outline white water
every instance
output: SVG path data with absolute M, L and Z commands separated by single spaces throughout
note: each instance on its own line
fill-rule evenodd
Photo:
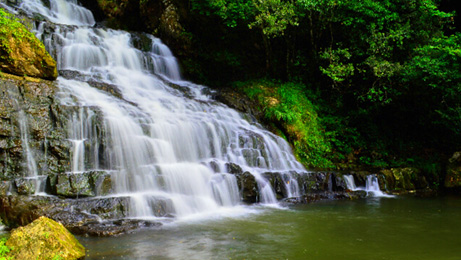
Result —
M 353 175 L 344 175 L 343 177 L 346 183 L 348 189 L 352 191 L 356 191 L 357 189 Z
M 34 154 L 33 150 L 30 146 L 29 137 L 29 129 L 28 124 L 29 120 L 28 120 L 26 115 L 22 109 L 20 109 L 18 104 L 18 110 L 19 108 L 18 115 L 19 126 L 21 137 L 21 141 L 24 155 L 26 170 L 27 168 L 26 174 L 22 177 L 26 181 L 30 180 L 36 195 L 44 193 L 46 180 L 46 176 L 40 176 L 35 158 L 36 155 Z
M 41 31 L 43 24 L 39 27 L 37 33 L 45 43 L 50 53 L 56 54 L 59 70 L 78 71 L 78 79 L 58 78 L 62 104 L 77 110 L 70 120 L 69 139 L 73 143 L 71 171 L 75 174 L 91 170 L 105 170 L 112 175 L 114 196 L 127 196 L 131 198 L 130 217 L 147 218 L 154 216 L 154 205 L 158 198 L 168 201 L 174 215 L 182 219 L 199 214 L 208 214 L 239 205 L 240 197 L 235 175 L 227 173 L 226 162 L 236 163 L 255 176 L 259 189 L 261 204 L 276 204 L 277 200 L 272 187 L 262 174 L 269 171 L 283 173 L 286 178 L 288 196 L 300 196 L 298 183 L 288 172 L 305 170 L 292 154 L 289 145 L 282 139 L 256 125 L 244 120 L 239 113 L 210 99 L 202 91 L 205 87 L 182 80 L 178 65 L 170 50 L 158 39 L 149 35 L 145 36 L 152 42 L 150 51 L 144 52 L 133 47 L 134 38 L 127 32 L 98 28 L 93 28 L 94 19 L 89 11 L 77 5 L 75 1 L 51 0 L 51 9 L 46 8 L 37 0 L 24 0 L 20 7 L 31 13 L 37 12 L 58 25 L 51 36 Z M 91 86 L 88 81 L 103 83 L 118 94 L 114 95 Z M 174 83 L 176 88 L 170 87 L 169 83 Z
M 368 175 L 366 181 L 366 186 L 364 187 L 356 187 L 356 186 L 353 175 L 344 175 L 343 177 L 346 183 L 348 189 L 352 191 L 363 190 L 375 197 L 395 197 L 392 195 L 387 194 L 380 190 L 379 182 L 377 176 L 375 175 Z

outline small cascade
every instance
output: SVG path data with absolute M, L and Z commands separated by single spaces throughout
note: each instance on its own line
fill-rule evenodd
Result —
M 54 23 L 58 23 L 72 25 L 87 25 L 91 26 L 95 24 L 95 21 L 93 15 L 89 10 L 77 4 L 77 0 L 49 0 L 49 7 L 44 6 L 41 0 L 28 0 L 26 1 L 22 1 L 20 8 L 25 11 L 30 15 L 37 14 L 44 16 L 50 21 Z
M 285 196 L 288 198 L 296 198 L 302 196 L 301 192 L 300 187 L 298 180 L 295 175 L 291 172 L 284 172 L 286 173 L 281 173 L 282 180 L 284 184 L 287 195 Z
M 393 195 L 389 195 L 381 191 L 380 188 L 378 179 L 376 175 L 370 175 L 366 176 L 366 183 L 365 187 L 356 187 L 356 186 L 353 175 L 344 175 L 343 177 L 346 183 L 348 189 L 352 191 L 362 190 L 367 192 L 367 194 L 372 194 L 374 198 L 375 197 L 394 197 Z
M 27 175 L 24 177 L 29 177 L 34 178 L 38 176 L 38 173 L 37 164 L 32 151 L 29 144 L 29 134 L 28 121 L 26 116 L 23 110 L 20 110 L 18 114 L 19 114 L 19 122 L 21 137 L 21 141 L 23 145 L 23 149 L 24 153 L 25 161 L 27 168 Z
M 179 68 L 178 63 L 176 59 L 173 55 L 169 48 L 161 42 L 161 40 L 150 35 L 149 37 L 152 42 L 150 60 L 153 65 L 152 71 L 158 75 L 162 75 L 171 80 L 176 81 L 180 81 L 181 77 Z
M 356 191 L 357 189 L 354 179 L 353 175 L 344 175 L 343 177 L 346 183 L 348 189 L 352 191 Z
M 50 7 L 45 7 L 40 0 L 23 0 L 20 8 L 31 14 L 38 13 L 54 24 L 40 24 L 36 32 L 56 59 L 60 72 L 72 72 L 74 76 L 59 77 L 57 81 L 60 89 L 59 98 L 62 105 L 74 111 L 69 121 L 68 138 L 72 145 L 71 172 L 65 173 L 70 176 L 103 172 L 110 175 L 112 187 L 106 197 L 119 197 L 130 198 L 128 217 L 146 219 L 158 216 L 158 204 L 162 206 L 168 214 L 180 218 L 198 214 L 205 214 L 240 205 L 240 196 L 236 175 L 229 173 L 225 165 L 229 162 L 238 165 L 245 171 L 253 175 L 259 189 L 259 201 L 264 204 L 277 204 L 274 188 L 262 174 L 268 172 L 280 172 L 288 197 L 300 197 L 299 184 L 293 172 L 305 172 L 304 167 L 295 159 L 287 142 L 255 123 L 247 121 L 240 113 L 214 101 L 205 94 L 206 87 L 182 80 L 178 63 L 169 48 L 152 35 L 133 35 L 127 32 L 95 27 L 93 15 L 74 0 L 50 0 Z M 138 37 L 151 43 L 137 46 Z M 45 26 L 54 26 L 53 30 L 45 30 Z
M 19 108 L 18 115 L 19 125 L 21 136 L 21 140 L 23 148 L 25 163 L 27 169 L 27 173 L 20 182 L 27 186 L 31 185 L 30 189 L 36 195 L 45 193 L 45 188 L 46 180 L 47 176 L 40 176 L 35 158 L 34 152 L 30 146 L 29 134 L 29 130 L 27 117 L 23 110 Z
M 380 190 L 380 188 L 377 176 L 375 175 L 368 175 L 366 181 L 366 186 L 365 191 L 366 189 L 367 193 L 372 193 L 374 197 L 394 197 L 393 195 L 389 195 L 384 193 Z

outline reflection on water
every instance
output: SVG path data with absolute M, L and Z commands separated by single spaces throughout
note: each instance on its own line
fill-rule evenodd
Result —
M 325 259 L 461 259 L 460 235 L 461 198 L 443 198 L 421 199 L 409 197 L 401 198 L 396 199 L 380 198 L 352 201 L 331 201 L 299 206 L 288 209 L 260 209 L 259 213 L 237 218 L 228 218 L 198 222 L 177 224 L 113 238 L 78 238 L 88 250 L 87 259 L 157 259 L 162 260 L 187 259 Z

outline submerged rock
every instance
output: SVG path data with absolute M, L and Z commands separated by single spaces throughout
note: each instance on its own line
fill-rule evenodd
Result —
M 52 259 L 83 259 L 85 256 L 85 249 L 79 242 L 62 224 L 45 217 L 41 217 L 25 227 L 20 227 L 12 231 L 11 236 L 5 244 L 13 250 L 7 256 L 18 260 L 24 259 L 25 260 L 35 259 L 39 260 Z

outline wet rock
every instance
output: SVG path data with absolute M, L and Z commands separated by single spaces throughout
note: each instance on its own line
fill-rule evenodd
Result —
M 40 217 L 29 225 L 13 230 L 10 237 L 6 243 L 7 246 L 14 249 L 7 255 L 13 259 L 23 260 L 36 259 L 83 259 L 85 256 L 85 249 L 79 242 L 62 224 L 45 217 Z
M 110 194 L 113 193 L 113 188 L 112 179 L 111 175 L 106 172 L 100 171 L 94 171 L 89 173 L 90 181 L 92 185 L 94 192 L 95 196 L 105 196 Z
M 30 152 L 35 162 L 37 170 L 43 175 L 64 171 L 69 168 L 69 154 L 70 146 L 67 141 L 66 132 L 67 111 L 62 109 L 59 102 L 53 97 L 57 87 L 55 82 L 18 77 L 10 74 L 2 73 L 0 80 L 0 171 L 2 180 L 12 180 L 28 175 L 27 164 L 24 163 L 27 158 L 25 145 L 22 139 L 27 138 Z
M 275 172 L 267 172 L 263 174 L 263 177 L 267 179 L 270 183 L 274 190 L 276 194 L 277 199 L 280 199 L 287 198 L 287 192 L 285 184 L 285 182 L 281 173 Z
M 35 193 L 36 189 L 36 180 L 28 178 L 19 178 L 14 181 L 16 189 L 18 194 L 23 195 L 30 195 Z
M 220 168 L 218 163 L 215 161 L 211 161 L 207 164 L 204 165 L 206 165 L 213 170 L 214 173 L 216 173 L 220 172 Z
M 447 166 L 447 170 L 444 184 L 446 188 L 453 189 L 460 189 L 461 187 L 461 152 L 455 152 L 451 158 L 450 158 Z
M 0 181 L 0 196 L 4 196 L 7 195 L 9 191 L 11 186 L 11 182 L 9 181 Z
M 243 172 L 242 168 L 238 165 L 234 163 L 226 163 L 227 172 L 233 174 L 242 174 Z
M 122 234 L 131 232 L 143 228 L 149 228 L 158 227 L 162 225 L 161 223 L 157 222 L 138 220 L 123 219 L 123 220 L 100 222 L 88 223 L 84 225 L 72 228 L 70 229 L 74 234 L 94 236 L 102 237 L 109 236 L 114 236 Z
M 171 217 L 174 212 L 173 206 L 173 202 L 169 199 L 156 197 L 152 197 L 146 200 L 153 213 L 156 217 Z
M 89 178 L 90 178 L 89 173 L 75 173 L 77 174 L 69 173 L 62 174 L 58 174 L 56 178 L 56 194 L 61 196 L 70 197 L 76 197 L 95 196 L 94 190 L 91 186 Z
M 51 207 L 50 201 L 54 201 L 51 198 L 35 197 L 13 195 L 9 196 L 0 196 L 0 215 L 3 222 L 6 226 L 10 227 L 14 227 L 23 226 L 28 224 L 39 217 L 45 215 L 44 212 Z
M 323 192 L 309 193 L 306 194 L 301 198 L 300 199 L 302 203 L 310 203 L 323 200 L 347 199 L 352 200 L 364 198 L 368 197 L 367 196 L 367 191 L 363 191 L 359 191 L 337 192 L 329 192 L 327 191 Z
M 338 174 L 334 174 L 332 177 L 333 185 L 335 191 L 346 191 L 348 189 L 347 186 L 347 185 L 342 175 Z
M 91 172 L 75 173 L 52 174 L 48 176 L 47 185 L 47 192 L 57 195 L 71 198 L 84 197 L 105 196 L 113 193 L 113 187 L 111 175 L 104 171 L 89 171 Z
M 254 102 L 250 100 L 247 96 L 237 92 L 233 89 L 226 89 L 224 88 L 219 91 L 216 96 L 216 100 L 217 100 L 239 111 L 247 113 L 255 117 L 262 122 L 264 118 L 264 114 L 263 113 Z
M 54 197 L 48 197 L 36 196 L 32 197 L 15 195 L 17 196 L 0 196 L 0 215 L 4 224 L 10 227 L 24 226 L 41 216 L 45 216 L 60 222 L 68 228 L 73 228 L 97 221 L 103 219 L 118 219 L 128 217 L 129 207 L 129 197 L 98 198 L 78 199 L 61 199 Z
M 382 170 L 378 176 L 383 175 L 379 178 L 380 180 L 380 186 L 381 190 L 386 190 L 392 192 L 402 192 L 418 190 L 424 189 L 428 187 L 428 184 L 425 178 L 421 173 L 419 169 L 407 167 L 408 168 L 394 168 Z
M 242 196 L 242 201 L 246 203 L 256 203 L 259 199 L 259 190 L 257 182 L 254 176 L 249 172 L 243 172 L 245 173 L 236 174 L 237 184 L 239 188 L 241 196 Z

